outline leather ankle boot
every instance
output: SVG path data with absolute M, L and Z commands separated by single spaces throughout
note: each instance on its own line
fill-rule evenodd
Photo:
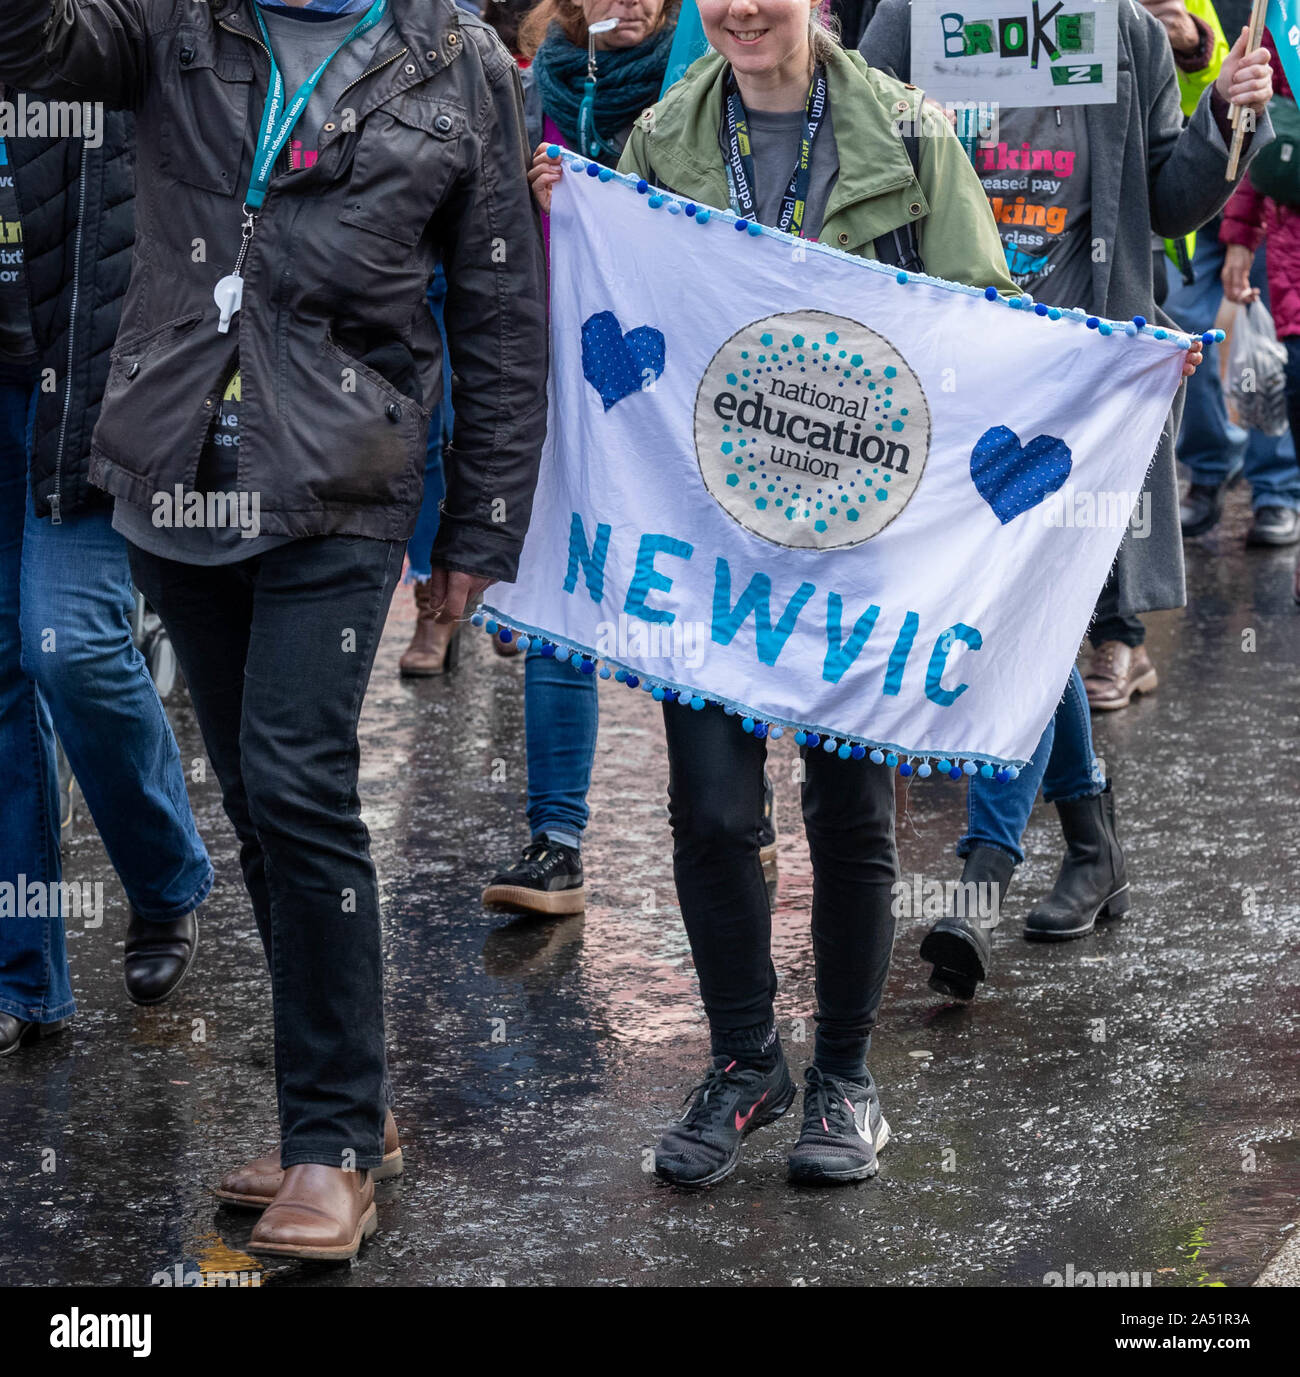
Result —
M 1056 803 L 1067 848 L 1052 894 L 1028 914 L 1024 936 L 1036 940 L 1066 940 L 1090 933 L 1098 919 L 1117 918 L 1130 909 L 1130 897 L 1125 858 L 1115 830 L 1113 793 L 1109 781 L 1104 792 L 1094 796 Z
M 980 889 L 966 889 L 959 892 L 965 897 L 964 913 L 947 914 L 937 921 L 923 940 L 920 949 L 921 959 L 935 963 L 928 984 L 934 991 L 961 1000 L 974 998 L 978 983 L 987 979 L 991 968 L 992 931 L 1000 919 L 1002 902 L 1009 888 L 1016 862 L 1009 854 L 996 848 L 977 846 L 966 857 L 961 878 L 961 885 L 979 885 Z
M 214 1194 L 224 1202 L 241 1207 L 264 1209 L 270 1205 L 283 1183 L 284 1172 L 280 1165 L 280 1153 L 277 1149 L 225 1174 Z M 404 1168 L 403 1155 L 393 1114 L 389 1109 L 385 1115 L 383 1163 L 370 1173 L 376 1183 L 402 1175 Z
M 69 1018 L 47 1023 L 25 1020 L 7 1013 L 0 1012 L 0 1057 L 9 1056 L 17 1052 L 22 1045 L 56 1034 L 67 1026 Z
M 417 620 L 411 642 L 399 661 L 399 671 L 402 677 L 435 677 L 451 671 L 455 666 L 458 651 L 457 622 L 439 623 L 432 603 L 428 581 L 421 581 L 414 584 L 414 599 L 417 611 Z
M 157 922 L 144 919 L 132 907 L 125 945 L 124 980 L 127 993 L 133 1003 L 140 1006 L 154 1005 L 166 1000 L 180 984 L 192 964 L 198 945 L 197 913 L 193 911 L 171 922 Z
M 376 1232 L 377 1222 L 373 1183 L 369 1171 L 348 1170 L 314 1163 L 288 1167 L 279 1190 L 253 1229 L 247 1248 L 249 1254 L 318 1261 L 346 1261 L 355 1257 L 363 1240 Z

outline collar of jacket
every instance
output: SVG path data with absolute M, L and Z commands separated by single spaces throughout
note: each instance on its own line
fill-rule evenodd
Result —
M 406 60 L 390 77 L 390 88 L 383 97 L 417 84 L 449 65 L 461 55 L 467 41 L 460 23 L 460 12 L 452 0 L 389 0 L 391 18 L 407 48 Z M 214 22 L 264 47 L 253 11 L 255 0 L 222 0 L 210 4 Z
M 928 212 L 928 206 L 896 124 L 902 119 L 918 123 L 922 92 L 869 67 L 860 54 L 836 49 L 826 63 L 828 94 L 840 171 L 829 198 L 819 239 L 850 252 Z M 726 63 L 719 54 L 700 59 L 657 107 L 639 117 L 646 132 L 646 154 L 660 182 L 677 193 L 720 208 L 728 205 L 726 175 L 718 138 L 722 114 Z

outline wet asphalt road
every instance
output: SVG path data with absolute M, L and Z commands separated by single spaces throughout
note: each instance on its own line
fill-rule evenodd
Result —
M 798 1129 L 794 1116 L 753 1136 L 736 1176 L 704 1196 L 678 1195 L 647 1174 L 648 1149 L 704 1065 L 708 1044 L 671 880 L 659 709 L 644 695 L 606 684 L 587 858 L 590 905 L 584 917 L 541 925 L 484 914 L 477 897 L 487 874 L 523 842 L 522 662 L 497 659 L 477 634 L 451 680 L 403 684 L 395 669 L 411 627 L 410 592 L 400 588 L 363 717 L 363 795 L 384 897 L 389 1048 L 408 1172 L 379 1188 L 381 1233 L 352 1267 L 262 1266 L 241 1252 L 254 1216 L 218 1208 L 206 1189 L 227 1168 L 275 1142 L 268 984 L 214 779 L 190 789 L 218 873 L 194 973 L 166 1006 L 135 1010 L 120 986 L 125 903 L 83 807 L 68 848 L 67 878 L 106 882 L 105 924 L 69 934 L 79 1015 L 66 1033 L 0 1064 L 0 1273 L 8 1283 L 148 1284 L 158 1272 L 242 1272 L 251 1284 L 1041 1284 L 1049 1272 L 1139 1272 L 1154 1286 L 1252 1282 L 1300 1212 L 1296 1050 L 1300 1004 L 1300 730 L 1300 617 L 1289 596 L 1290 553 L 1244 552 L 1245 504 L 1237 492 L 1222 530 L 1188 547 L 1191 610 L 1149 618 L 1159 694 L 1096 723 L 1098 747 L 1112 771 L 1135 892 L 1131 916 L 1088 939 L 1059 946 L 1027 945 L 1018 935 L 1024 911 L 1051 886 L 1061 847 L 1054 812 L 1039 805 L 998 942 L 998 970 L 972 1007 L 947 1006 L 927 989 L 916 949 L 928 919 L 903 920 L 871 1062 L 894 1133 L 876 1181 L 831 1192 L 797 1192 L 784 1182 L 784 1155 Z M 787 740 L 773 744 L 782 871 L 775 936 L 781 1032 L 798 1073 L 810 1054 L 812 974 L 807 928 L 811 887 Z M 965 791 L 957 784 L 915 781 L 898 795 L 903 875 L 955 879 Z M 203 755 L 193 716 L 181 695 L 172 710 L 185 761 Z

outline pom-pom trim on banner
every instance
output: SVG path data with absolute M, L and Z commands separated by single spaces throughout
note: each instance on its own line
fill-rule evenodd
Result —
M 738 716 L 743 730 L 759 739 L 780 739 L 787 730 L 793 732 L 796 745 L 822 749 L 844 760 L 868 760 L 897 770 L 899 776 L 925 778 L 936 775 L 956 780 L 971 776 L 1004 783 L 1014 780 L 1027 762 L 949 752 L 942 755 L 912 752 L 895 745 L 782 718 L 767 717 L 738 702 L 630 669 L 586 647 L 559 643 L 537 628 L 515 626 L 485 603 L 470 617 L 470 623 L 504 644 L 516 644 L 522 652 L 536 648 L 544 655 L 570 665 L 578 673 L 615 681 L 650 694 L 655 701 L 674 703 L 698 711 L 709 705 L 720 706 L 728 716 Z
M 1028 292 L 1004 298 L 995 286 L 979 288 L 900 269 L 846 253 L 814 239 L 798 239 L 778 229 L 765 226 L 727 210 L 699 206 L 652 187 L 645 179 L 617 172 L 553 143 L 545 149 L 549 158 L 561 158 L 569 171 L 596 179 L 603 183 L 617 182 L 645 197 L 645 205 L 652 210 L 666 209 L 671 215 L 683 214 L 702 227 L 717 220 L 751 236 L 769 236 L 805 246 L 808 250 L 847 259 L 893 277 L 900 284 L 919 281 L 964 295 L 981 296 L 1000 307 L 1022 311 L 1050 322 L 1066 321 L 1081 324 L 1102 336 L 1131 339 L 1144 336 L 1188 351 L 1198 337 L 1203 344 L 1220 343 L 1226 339 L 1225 331 L 1214 329 L 1195 335 L 1152 326 L 1139 314 L 1126 321 L 1104 319 L 1080 308 L 1061 308 L 1036 302 Z

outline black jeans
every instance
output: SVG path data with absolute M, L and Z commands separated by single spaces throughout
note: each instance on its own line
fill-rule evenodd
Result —
M 1119 600 L 1116 574 L 1113 569 L 1098 598 L 1093 623 L 1089 630 L 1089 639 L 1094 647 L 1111 640 L 1119 641 L 1133 649 L 1142 645 L 1146 637 L 1146 628 L 1137 615 L 1121 615 L 1118 610 Z
M 674 878 L 716 1050 L 725 1047 L 727 1032 L 770 1022 L 778 980 L 771 959 L 771 918 L 759 854 L 758 824 L 762 814 L 766 742 L 744 732 L 738 719 L 711 705 L 697 712 L 674 703 L 663 705 L 669 762 L 669 813 L 674 843 Z M 860 1074 L 888 972 L 895 932 L 893 901 L 898 869 L 894 821 L 894 775 L 886 766 L 841 759 L 819 748 L 802 749 L 807 778 L 802 786 L 802 805 L 813 870 L 812 936 L 816 970 L 817 1022 L 815 1061 L 831 1074 Z
M 290 542 L 235 564 L 207 568 L 163 559 L 131 546 L 133 580 L 161 617 L 181 664 L 228 815 L 241 844 L 240 861 L 271 972 L 282 1166 L 306 1163 L 369 1168 L 380 1164 L 387 1092 L 382 1000 L 382 963 L 377 882 L 357 790 L 359 759 L 357 726 L 373 660 L 403 560 L 403 543 L 327 535 Z

